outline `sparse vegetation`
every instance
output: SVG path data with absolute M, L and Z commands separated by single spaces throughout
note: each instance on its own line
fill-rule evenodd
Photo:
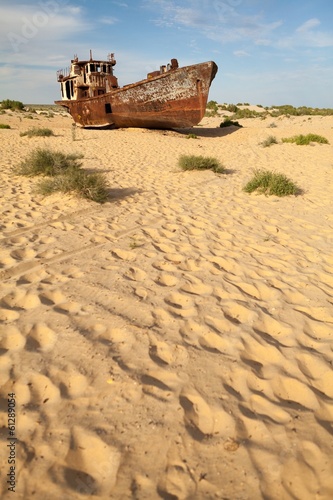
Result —
M 213 117 L 217 115 L 218 113 L 218 105 L 216 101 L 209 101 L 206 106 L 206 111 L 205 116 L 208 117 Z
M 263 118 L 264 115 L 265 117 L 265 112 L 260 112 L 253 110 L 251 110 L 246 108 L 244 109 L 237 109 L 231 117 L 231 119 L 253 118 L 259 118 L 257 117 Z
M 47 195 L 51 194 L 55 192 L 74 193 L 86 199 L 94 201 L 98 203 L 105 203 L 108 198 L 108 184 L 104 175 L 100 173 L 95 173 L 91 174 L 83 170 L 77 169 L 79 170 L 72 170 L 63 175 L 58 176 L 42 180 L 37 186 L 37 190 L 40 194 Z
M 313 142 L 316 142 L 322 144 L 329 144 L 329 142 L 325 137 L 315 134 L 310 134 L 312 133 L 305 135 L 300 134 L 300 135 L 282 139 L 282 142 L 289 143 L 294 143 L 298 145 L 308 145 Z
M 24 109 L 24 105 L 22 102 L 8 99 L 1 101 L 1 108 L 3 109 L 18 110 L 22 110 Z
M 277 173 L 270 171 L 255 170 L 253 178 L 244 186 L 243 190 L 246 192 L 251 193 L 254 191 L 267 195 L 274 195 L 280 197 L 299 194 L 300 190 L 297 185 L 283 174 Z
M 25 132 L 21 132 L 20 135 L 21 136 L 26 136 L 30 138 L 33 137 L 47 137 L 54 136 L 54 134 L 52 130 L 48 128 L 42 128 L 34 127 Z
M 272 136 L 268 136 L 264 141 L 260 143 L 263 147 L 269 147 L 274 144 L 277 144 L 278 142 L 276 138 L 277 137 Z
M 182 155 L 179 159 L 178 163 L 181 169 L 186 170 L 205 170 L 209 169 L 217 173 L 221 173 L 225 171 L 225 167 L 215 158 L 211 157 L 198 156 L 192 155 Z
M 187 139 L 196 139 L 199 137 L 195 134 L 191 133 L 187 135 L 186 138 Z
M 270 108 L 266 108 L 270 111 L 271 116 L 277 117 L 283 115 L 296 116 L 313 115 L 328 116 L 333 115 L 333 109 L 327 108 L 314 108 L 303 106 L 295 108 L 294 106 L 290 105 L 283 105 L 281 106 L 271 106 Z
M 83 157 L 83 155 L 73 154 L 66 155 L 62 152 L 39 148 L 32 151 L 28 157 L 15 169 L 15 172 L 20 175 L 24 175 L 29 177 L 41 175 L 50 176 L 54 176 L 59 175 L 69 170 L 73 171 L 77 170 L 81 167 L 81 163 L 78 160 Z
M 10 125 L 6 124 L 4 124 L 0 123 L 0 129 L 9 129 L 11 128 Z
M 91 174 L 81 168 L 82 163 L 78 161 L 84 155 L 76 154 L 70 154 L 66 155 L 58 151 L 52 151 L 48 149 L 36 149 L 15 169 L 15 173 L 27 176 L 40 176 L 49 177 L 42 180 L 37 186 L 37 191 L 42 194 L 47 195 L 59 191 L 67 193 L 74 193 L 81 197 L 100 203 L 104 203 L 107 199 L 109 194 L 108 189 L 108 184 L 105 176 L 100 173 L 95 173 Z
M 240 128 L 243 127 L 238 121 L 234 121 L 228 118 L 225 118 L 223 122 L 220 123 L 220 126 L 221 128 L 233 126 L 240 127 Z

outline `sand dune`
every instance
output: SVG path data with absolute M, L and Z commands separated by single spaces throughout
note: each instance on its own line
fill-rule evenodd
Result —
M 15 392 L 17 417 L 16 498 L 51 499 L 216 499 L 332 499 L 333 493 L 332 425 L 333 421 L 333 259 L 332 255 L 333 207 L 332 159 L 333 117 L 242 119 L 243 129 L 217 127 L 221 119 L 207 118 L 192 131 L 113 130 L 78 130 L 74 142 L 70 117 L 39 117 L 33 121 L 7 114 L 0 117 L 13 128 L 0 131 L 1 150 L 0 359 L 2 444 L 0 448 L 1 470 L 7 474 L 7 394 Z M 40 145 L 63 151 L 84 153 L 84 168 L 105 172 L 111 186 L 111 201 L 100 205 L 61 194 L 44 198 L 34 192 L 34 180 L 13 175 L 10 169 Z M 304 190 L 302 196 L 281 198 L 245 193 L 241 189 L 251 176 L 253 168 L 267 168 L 286 174 Z M 180 154 L 215 155 L 226 167 L 227 173 L 181 172 L 176 165 Z M 331 145 L 300 146 L 279 143 L 267 149 L 258 144 L 271 134 L 279 139 L 308 131 L 326 136 Z M 18 135 L 32 125 L 51 127 L 57 137 L 31 139 Z M 11 498 L 5 479 L 1 477 L 1 498 Z M 195 132 L 199 139 L 185 139 L 188 132 Z

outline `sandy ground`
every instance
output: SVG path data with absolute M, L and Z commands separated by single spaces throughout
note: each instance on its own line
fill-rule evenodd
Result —
M 244 128 L 219 129 L 220 119 L 204 119 L 200 126 L 188 131 L 114 130 L 78 130 L 73 141 L 71 117 L 28 119 L 8 114 L 0 116 L 0 122 L 11 124 L 11 130 L 0 130 L 1 151 L 0 344 L 1 407 L 1 498 L 36 499 L 231 499 L 333 499 L 333 351 L 333 117 L 309 117 L 240 120 Z M 84 168 L 105 172 L 111 184 L 111 199 L 104 206 L 62 194 L 44 198 L 34 193 L 35 180 L 14 176 L 10 170 L 32 150 L 40 146 L 84 154 Z M 287 174 L 305 191 L 301 196 L 281 198 L 245 193 L 241 190 L 256 168 L 266 168 Z M 209 172 L 181 172 L 176 165 L 181 154 L 215 155 L 228 168 L 222 176 Z M 16 409 L 15 475 L 16 495 L 8 490 L 9 457 L 7 401 L 9 393 L 15 393 Z M 326 136 L 331 145 L 299 146 L 281 143 L 265 149 L 259 143 L 270 135 L 280 138 L 310 132 Z M 35 138 L 19 137 L 31 126 L 48 126 L 57 137 Z M 186 139 L 187 132 L 197 133 L 199 139 Z

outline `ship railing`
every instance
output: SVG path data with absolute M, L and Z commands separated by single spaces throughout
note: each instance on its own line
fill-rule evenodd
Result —
M 70 67 L 66 67 L 66 68 L 58 70 L 57 73 L 57 82 L 62 81 L 62 80 L 70 75 Z

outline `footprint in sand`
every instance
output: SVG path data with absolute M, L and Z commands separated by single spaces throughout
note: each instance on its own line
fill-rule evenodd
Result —
M 254 413 L 263 417 L 270 419 L 279 424 L 286 424 L 292 420 L 292 416 L 286 411 L 282 409 L 279 405 L 272 402 L 267 398 L 257 394 L 253 394 L 250 398 L 247 405 Z
M 40 404 L 47 405 L 58 404 L 60 400 L 60 391 L 58 387 L 54 385 L 50 379 L 46 376 L 38 373 L 33 373 L 28 376 L 29 385 L 31 393 L 31 403 L 33 404 L 42 405 Z
M 136 256 L 136 253 L 134 252 L 129 251 L 121 249 L 114 248 L 112 251 L 112 254 L 113 256 L 122 260 L 128 261 L 135 260 Z
M 17 290 L 8 294 L 1 299 L 1 303 L 5 306 L 15 309 L 16 308 L 28 310 L 38 307 L 41 303 L 39 297 L 35 294 L 28 291 L 22 290 Z
M 185 275 L 184 277 L 188 282 L 181 286 L 180 289 L 182 291 L 190 294 L 202 296 L 200 295 L 208 295 L 212 294 L 213 290 L 213 286 L 207 285 L 199 279 L 193 276 L 191 276 Z
M 177 292 L 173 292 L 165 297 L 164 301 L 170 306 L 171 306 L 168 311 L 177 316 L 184 317 L 188 317 L 196 315 L 196 309 L 195 304 L 191 298 Z
M 64 393 L 65 397 L 73 399 L 81 397 L 84 393 L 89 385 L 89 381 L 86 377 L 75 370 L 71 371 L 60 371 L 56 368 L 52 367 L 50 371 L 50 375 L 52 376 L 52 380 L 60 387 L 62 395 Z
M 196 485 L 192 476 L 183 461 L 179 460 L 179 461 L 168 464 L 164 473 L 158 484 L 158 491 L 162 498 L 167 498 L 181 500 L 185 500 L 191 498 L 195 498 L 196 489 Z
M 29 336 L 30 343 L 34 349 L 35 348 L 43 352 L 47 352 L 52 350 L 57 340 L 57 336 L 55 332 L 44 323 L 37 323 L 30 329 Z
M 228 338 L 220 336 L 216 333 L 209 331 L 202 334 L 199 338 L 199 342 L 200 346 L 208 351 L 212 352 L 227 353 L 231 353 L 233 349 Z
M 154 386 L 163 391 L 177 392 L 180 388 L 186 381 L 186 378 L 184 379 L 181 378 L 175 373 L 160 369 L 147 369 L 141 378 L 143 385 Z
M 66 297 L 60 289 L 55 289 L 55 290 L 44 292 L 40 295 L 41 300 L 43 304 L 50 305 L 57 305 L 63 303 L 67 301 Z
M 170 365 L 179 364 L 183 367 L 185 366 L 188 360 L 188 355 L 186 349 L 179 345 L 170 345 L 163 341 L 158 340 L 157 338 L 150 334 L 150 342 L 149 355 L 153 361 L 159 364 L 166 365 Z
M 163 253 L 168 254 L 174 254 L 175 252 L 175 246 L 168 245 L 164 244 L 156 244 L 156 243 L 152 245 L 156 248 L 155 249 Z
M 205 436 L 219 435 L 232 436 L 235 431 L 235 422 L 231 416 L 221 409 L 215 410 L 204 400 L 202 396 L 193 389 L 185 389 L 180 396 L 180 403 L 184 410 L 185 414 L 185 424 L 191 428 L 199 432 L 198 438 Z
M 67 314 L 67 313 L 72 314 L 77 314 L 86 315 L 90 313 L 85 313 L 82 309 L 82 305 L 75 301 L 70 301 L 72 300 L 58 304 L 55 308 L 56 311 Z
M 18 351 L 24 348 L 26 341 L 25 337 L 22 334 L 19 329 L 14 326 L 7 326 L 5 327 L 1 327 L 0 332 L 0 348 L 7 351 Z
M 130 267 L 127 272 L 124 273 L 124 277 L 130 280 L 135 281 L 143 281 L 146 277 L 147 276 L 146 272 L 138 268 L 134 267 Z
M 12 251 L 10 256 L 16 260 L 29 260 L 33 259 L 36 255 L 36 252 L 30 248 L 27 248 L 23 249 L 17 249 Z
M 110 345 L 112 351 L 117 353 L 124 354 L 131 351 L 136 340 L 133 334 L 128 330 L 124 328 L 112 328 L 112 327 L 100 332 L 97 338 L 101 342 Z
M 271 382 L 274 393 L 276 397 L 283 401 L 289 402 L 293 402 L 297 403 L 302 406 L 309 409 L 316 410 L 319 406 L 318 401 L 313 391 L 305 384 L 294 378 L 278 375 L 273 378 Z
M 333 498 L 333 486 L 332 482 L 333 466 L 331 456 L 323 451 L 316 443 L 304 440 L 298 443 L 298 449 L 295 450 L 296 458 L 293 457 L 284 464 L 281 471 L 281 476 L 282 484 L 287 492 L 288 498 L 316 498 L 329 499 Z
M 18 312 L 9 309 L 1 308 L 0 309 L 0 321 L 10 322 L 14 321 L 18 319 L 20 315 Z
M 185 343 L 190 346 L 198 347 L 198 341 L 199 337 L 210 331 L 204 326 L 191 319 L 187 319 L 189 320 L 185 320 L 184 324 L 181 326 L 179 331 Z
M 178 282 L 178 280 L 174 275 L 163 273 L 158 276 L 158 277 L 155 281 L 156 284 L 163 286 L 170 287 L 175 286 Z
M 20 279 L 20 282 L 23 283 L 37 283 L 41 281 L 46 278 L 47 278 L 48 274 L 47 273 L 44 269 L 41 269 L 41 270 L 24 274 Z
M 86 495 L 101 495 L 108 498 L 116 484 L 121 458 L 121 454 L 117 448 L 109 445 L 93 433 L 81 427 L 74 427 L 71 432 L 71 444 L 65 459 L 65 465 L 63 470 L 64 478 L 72 490 L 81 492 Z
M 189 272 L 201 271 L 203 267 L 203 263 L 201 263 L 199 259 L 188 258 L 190 259 L 186 259 L 179 265 L 179 269 L 183 270 L 184 271 Z
M 177 267 L 169 262 L 163 260 L 161 261 L 157 261 L 152 264 L 154 268 L 164 272 L 173 272 L 177 271 Z

